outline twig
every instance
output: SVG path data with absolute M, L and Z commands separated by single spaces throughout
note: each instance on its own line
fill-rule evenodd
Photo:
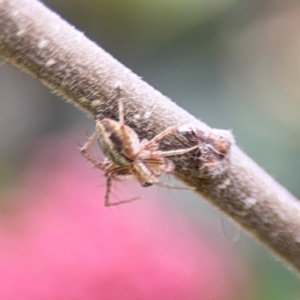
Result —
M 297 270 L 300 270 L 300 207 L 298 201 L 287 191 L 277 183 L 240 150 L 228 133 L 211 129 L 205 124 L 196 119 L 150 86 L 75 29 L 36 0 L 0 0 L 0 56 L 18 68 L 40 80 L 54 92 L 64 97 L 69 102 L 82 109 L 93 117 L 97 115 L 113 118 L 117 118 L 117 104 L 114 96 L 117 85 L 122 87 L 125 110 L 125 122 L 135 130 L 141 138 L 149 139 L 168 127 L 186 121 L 190 122 L 186 129 L 163 140 L 160 146 L 164 149 L 172 149 L 189 147 L 196 143 L 200 146 L 197 158 L 190 154 L 174 157 L 177 178 L 196 188 L 197 192 L 212 204 L 223 211 Z

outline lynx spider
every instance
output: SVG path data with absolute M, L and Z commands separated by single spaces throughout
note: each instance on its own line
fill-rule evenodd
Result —
M 117 205 L 130 202 L 141 198 L 137 197 L 130 199 L 112 203 L 109 200 L 111 190 L 112 180 L 123 181 L 124 177 L 133 176 L 138 180 L 142 187 L 146 187 L 154 184 L 170 188 L 185 189 L 191 189 L 184 187 L 178 187 L 159 181 L 159 177 L 162 173 L 169 174 L 173 172 L 175 168 L 173 162 L 165 157 L 180 155 L 184 154 L 198 148 L 198 145 L 190 148 L 165 151 L 160 151 L 158 141 L 178 128 L 181 125 L 175 125 L 164 130 L 149 141 L 145 139 L 141 141 L 135 131 L 124 123 L 124 107 L 122 99 L 120 97 L 120 90 L 118 90 L 118 94 L 119 122 L 109 118 L 100 119 L 96 117 L 96 122 L 95 131 L 92 135 L 86 142 L 80 150 L 82 155 L 89 161 L 93 163 L 96 167 L 104 171 L 107 178 L 105 198 L 105 206 Z M 102 162 L 98 162 L 95 158 L 88 154 L 88 149 L 96 138 L 106 158 Z

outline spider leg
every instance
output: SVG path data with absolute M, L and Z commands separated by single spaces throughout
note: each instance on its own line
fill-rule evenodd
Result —
M 198 144 L 197 146 L 194 146 L 189 148 L 181 149 L 166 151 L 157 151 L 153 152 L 153 154 L 157 154 L 161 156 L 172 156 L 181 155 L 194 150 L 198 148 L 199 148 Z
M 169 188 L 173 189 L 186 190 L 195 190 L 195 188 L 193 187 L 179 186 L 170 184 L 163 182 L 159 181 L 155 183 L 156 185 Z
M 124 104 L 122 99 L 120 97 L 118 101 L 119 105 L 119 121 L 121 128 L 124 128 Z
M 88 153 L 88 150 L 93 142 L 97 137 L 97 131 L 95 131 L 88 139 L 85 144 L 81 147 L 80 151 L 82 156 L 92 163 L 94 166 L 102 170 L 104 169 L 106 165 L 105 160 L 104 162 L 100 162 Z
M 107 178 L 106 188 L 105 199 L 105 206 L 109 206 L 111 205 L 109 201 L 109 196 L 111 191 L 112 181 L 112 176 L 109 175 Z
M 135 201 L 140 199 L 144 197 L 143 196 L 139 196 L 129 199 L 111 203 L 109 199 L 110 197 L 111 192 L 111 188 L 113 180 L 118 181 L 123 181 L 118 178 L 118 176 L 124 176 L 131 175 L 130 170 L 130 169 L 122 167 L 116 167 L 110 166 L 112 167 L 107 173 L 107 179 L 105 197 L 105 203 L 104 203 L 106 207 L 119 205 Z
M 132 202 L 140 199 L 144 197 L 143 196 L 139 196 L 131 198 L 132 199 L 123 200 L 116 202 L 111 203 L 109 200 L 109 196 L 111 192 L 111 189 L 113 177 L 114 172 L 111 172 L 107 177 L 106 191 L 105 196 L 105 206 L 107 207 L 111 206 L 115 206 L 123 204 Z
M 160 133 L 156 135 L 156 136 L 146 143 L 142 145 L 141 146 L 139 150 L 138 148 L 137 154 L 149 147 L 150 147 L 156 144 L 156 143 L 167 135 L 174 131 L 179 127 L 186 123 L 185 121 L 183 124 L 179 124 L 169 127 Z
M 132 165 L 132 173 L 141 185 L 143 187 L 148 187 L 152 185 L 157 181 L 158 181 L 157 177 L 155 174 L 155 170 L 154 170 L 147 165 L 143 160 L 137 159 Z
M 175 167 L 174 163 L 169 159 L 165 158 L 161 156 L 158 156 L 158 158 L 153 157 L 149 159 L 146 159 L 144 162 L 151 170 L 153 174 L 157 177 L 161 175 L 163 173 L 170 174 L 174 171 Z
M 122 91 L 120 86 L 119 86 L 116 88 L 117 94 L 115 98 L 117 101 L 118 99 L 118 107 L 119 121 L 122 131 L 124 128 L 125 123 L 124 120 L 124 105 L 123 101 L 121 97 L 121 91 Z
M 119 87 L 117 96 L 119 105 L 119 118 L 120 132 L 122 140 L 123 146 L 123 150 L 122 152 L 128 154 L 126 155 L 132 157 L 135 153 L 133 152 L 135 152 L 130 141 L 130 135 L 136 135 L 136 133 L 129 127 L 125 125 L 124 114 L 124 103 L 122 99 L 123 98 L 120 98 L 121 93 L 121 89 Z
M 97 132 L 95 131 L 88 139 L 84 145 L 82 146 L 80 150 L 82 155 L 85 157 L 85 156 L 87 153 L 87 151 L 93 142 L 97 137 Z
M 130 144 L 128 136 L 128 132 L 127 134 L 125 127 L 124 114 L 124 104 L 122 99 L 120 97 L 119 100 L 119 118 L 120 130 L 122 134 L 122 137 L 125 148 Z

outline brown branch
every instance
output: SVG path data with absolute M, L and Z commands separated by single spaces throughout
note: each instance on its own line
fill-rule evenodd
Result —
M 177 178 L 196 188 L 197 192 L 215 206 L 227 214 L 296 269 L 300 271 L 300 207 L 298 201 L 287 191 L 277 183 L 239 149 L 228 132 L 213 130 L 186 112 L 150 86 L 75 29 L 36 0 L 0 0 L 0 57 L 40 80 L 53 91 L 64 97 L 71 103 L 82 109 L 94 118 L 97 113 L 102 117 L 117 118 L 117 104 L 114 96 L 117 85 L 122 87 L 125 109 L 125 120 L 141 137 L 149 139 L 166 128 L 182 121 L 189 121 L 186 129 L 163 140 L 160 146 L 164 149 L 172 149 L 188 147 L 195 144 L 199 145 L 198 155 L 189 154 L 174 158 Z

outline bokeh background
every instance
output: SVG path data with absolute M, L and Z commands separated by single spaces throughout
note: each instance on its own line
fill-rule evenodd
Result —
M 0 299 L 122 299 L 285 300 L 300 299 L 300 287 L 298 278 L 261 246 L 242 233 L 237 239 L 239 230 L 218 212 L 190 192 L 179 192 L 159 188 L 141 189 L 132 182 L 114 186 L 112 198 L 116 200 L 143 194 L 146 199 L 120 207 L 103 208 L 104 180 L 100 171 L 92 168 L 79 154 L 78 144 L 83 144 L 88 134 L 93 132 L 94 123 L 73 107 L 57 97 L 35 80 L 2 62 L 0 66 L 0 166 Z M 116 0 L 110 1 L 48 0 L 43 2 L 96 42 L 149 83 L 212 127 L 232 130 L 240 147 L 296 196 L 300 197 L 300 55 L 300 2 L 291 0 L 163 0 Z M 100 150 L 94 147 L 93 152 L 101 158 Z

